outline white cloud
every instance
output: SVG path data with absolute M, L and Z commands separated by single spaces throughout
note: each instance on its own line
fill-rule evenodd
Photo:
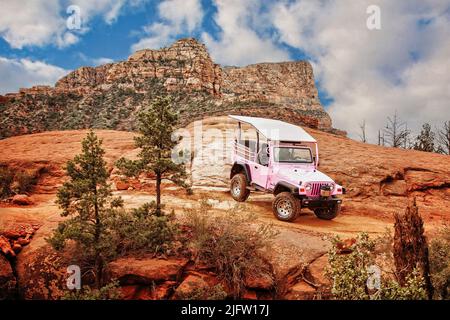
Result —
M 30 87 L 34 85 L 53 85 L 60 78 L 68 73 L 69 71 L 53 65 L 51 65 L 41 61 L 34 61 L 27 59 L 10 59 L 0 56 L 0 73 L 3 77 L 0 77 L 0 94 L 4 94 L 10 92 L 16 92 L 19 88 L 26 87 Z
M 96 58 L 90 57 L 85 54 L 81 52 L 80 51 L 77 55 L 82 62 L 88 64 L 88 65 L 97 66 L 114 62 L 114 60 L 110 58 L 104 57 L 100 57 Z
M 109 24 L 115 22 L 119 15 L 126 6 L 138 6 L 148 0 L 40 0 L 26 1 L 0 0 L 0 6 L 3 13 L 0 22 L 0 36 L 9 43 L 12 48 L 20 49 L 26 46 L 42 46 L 51 44 L 61 47 L 69 46 L 79 41 L 80 36 L 89 30 L 89 21 L 95 16 L 102 16 L 105 22 Z M 80 9 L 82 25 L 80 30 L 69 30 L 66 23 L 69 16 L 65 10 L 71 5 L 77 5 Z
M 265 24 L 267 16 L 262 13 L 262 2 L 254 0 L 216 0 L 215 5 L 217 8 L 217 12 L 214 18 L 215 22 L 220 27 L 221 32 L 217 40 L 206 32 L 202 34 L 202 38 L 208 47 L 214 60 L 222 64 L 231 65 L 242 65 L 259 62 L 266 62 L 283 61 L 289 59 L 289 54 L 284 50 L 277 47 L 274 41 L 269 34 L 263 34 L 267 27 Z
M 279 40 L 301 50 L 313 57 L 314 69 L 322 87 L 334 100 L 329 109 L 335 127 L 347 130 L 352 138 L 358 136 L 358 124 L 365 118 L 371 142 L 376 142 L 377 131 L 384 126 L 387 116 L 396 111 L 416 133 L 423 122 L 428 121 L 434 124 L 450 118 L 450 73 L 443 70 L 450 70 L 450 21 L 448 1 L 431 0 L 427 1 L 414 0 L 409 2 L 381 0 L 377 2 L 381 9 L 382 30 L 369 31 L 366 26 L 366 8 L 374 1 L 343 2 L 322 0 L 315 2 L 298 1 L 274 5 L 272 9 L 272 20 L 279 33 Z M 428 21 L 429 24 L 419 25 L 419 21 Z
M 111 63 L 115 61 L 114 60 L 109 58 L 103 57 L 99 57 L 101 58 L 96 58 L 92 59 L 93 62 L 95 66 L 100 65 Z
M 174 41 L 176 36 L 183 33 L 191 33 L 197 29 L 201 24 L 203 17 L 203 10 L 200 0 L 166 0 L 161 2 L 158 6 L 159 21 L 144 27 L 144 32 L 146 36 L 138 41 L 138 42 L 132 45 L 132 51 L 148 48 L 160 48 Z

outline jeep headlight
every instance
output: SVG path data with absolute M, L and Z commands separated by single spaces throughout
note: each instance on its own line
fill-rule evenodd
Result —
M 331 191 L 333 191 L 335 187 L 335 183 L 329 183 L 328 186 L 330 187 Z
M 311 184 L 307 184 L 305 187 L 306 192 L 307 191 L 310 191 L 312 188 Z

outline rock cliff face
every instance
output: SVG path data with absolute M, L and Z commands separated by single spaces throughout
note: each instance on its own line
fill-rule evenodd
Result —
M 305 61 L 274 63 L 263 63 L 242 67 L 222 67 L 214 63 L 208 53 L 205 46 L 194 39 L 181 39 L 169 47 L 158 50 L 140 50 L 133 54 L 125 61 L 107 64 L 97 67 L 82 67 L 70 73 L 58 81 L 54 87 L 38 86 L 0 97 L 0 138 L 21 134 L 40 132 L 49 130 L 93 128 L 130 130 L 134 130 L 135 116 L 142 105 L 145 94 L 153 96 L 166 90 L 177 96 L 177 103 L 181 116 L 182 125 L 209 115 L 223 115 L 229 113 L 238 113 L 246 115 L 263 115 L 332 132 L 331 119 L 320 104 L 311 65 Z

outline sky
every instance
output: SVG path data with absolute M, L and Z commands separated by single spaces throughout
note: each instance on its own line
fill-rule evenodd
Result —
M 376 143 L 378 130 L 385 126 L 387 116 L 397 113 L 416 135 L 425 121 L 435 127 L 450 119 L 450 0 L 357 0 L 353 1 L 311 0 L 162 0 L 0 0 L 1 11 L 8 14 L 0 14 L 0 94 L 39 84 L 54 84 L 60 77 L 81 66 L 94 66 L 114 61 L 124 60 L 137 49 L 165 47 L 180 38 L 195 37 L 206 45 L 214 61 L 223 65 L 241 66 L 254 63 L 288 61 L 307 59 L 312 63 L 321 101 L 333 120 L 333 126 L 347 131 L 350 137 L 358 139 L 359 125 L 365 120 L 369 142 Z

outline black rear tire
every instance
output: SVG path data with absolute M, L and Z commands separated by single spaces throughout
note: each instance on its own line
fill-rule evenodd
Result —
M 335 218 L 340 212 L 341 208 L 341 204 L 336 204 L 329 208 L 323 208 L 315 209 L 314 212 L 316 216 L 320 219 L 327 220 L 331 220 Z
M 273 202 L 273 212 L 276 218 L 282 221 L 286 221 L 291 222 L 295 220 L 298 216 L 300 212 L 301 208 L 300 201 L 292 193 L 288 192 L 280 192 L 276 197 Z
M 237 173 L 239 174 L 234 175 L 230 183 L 230 192 L 233 199 L 239 202 L 243 202 L 246 201 L 249 196 L 250 192 L 251 191 L 247 189 L 247 180 L 245 175 L 241 173 Z

